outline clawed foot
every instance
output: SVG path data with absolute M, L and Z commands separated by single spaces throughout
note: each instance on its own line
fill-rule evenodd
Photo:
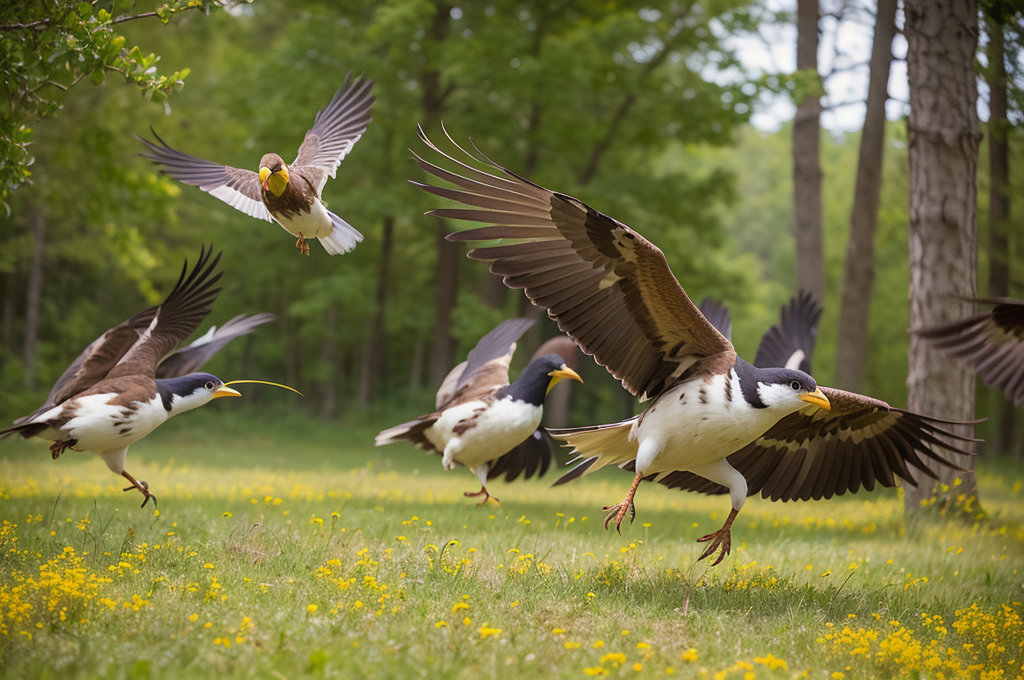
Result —
M 149 490 L 148 483 L 144 481 L 138 481 L 126 471 L 122 471 L 122 475 L 132 483 L 132 485 L 123 489 L 124 493 L 135 489 L 141 492 L 145 497 L 143 502 L 140 507 L 143 508 L 147 505 L 150 499 L 152 499 L 155 507 L 157 504 L 157 498 Z
M 66 450 L 77 444 L 77 439 L 69 439 L 62 441 L 57 441 L 52 444 L 50 448 L 53 460 L 57 460 Z
M 296 242 L 295 247 L 303 254 L 308 256 L 310 253 L 310 249 L 303 236 L 300 235 Z
M 630 514 L 630 522 L 632 523 L 635 519 L 635 505 L 631 498 L 612 506 L 604 506 L 603 510 L 608 511 L 605 518 L 605 529 L 607 530 L 612 519 L 616 519 L 615 524 L 617 532 L 621 534 L 620 526 L 628 510 Z
M 711 543 L 705 550 L 698 559 L 699 561 L 713 555 L 715 552 L 720 550 L 720 553 L 715 561 L 710 566 L 716 566 L 722 562 L 726 556 L 730 555 L 731 547 L 731 526 L 739 510 L 733 509 L 722 528 L 716 532 L 709 534 L 697 539 L 698 542 L 706 542 L 711 541 Z
M 489 494 L 486 488 L 482 486 L 480 491 L 476 492 L 465 492 L 464 497 L 471 497 L 484 496 L 477 504 L 477 507 L 484 505 L 488 500 L 493 499 L 500 506 L 500 500 Z

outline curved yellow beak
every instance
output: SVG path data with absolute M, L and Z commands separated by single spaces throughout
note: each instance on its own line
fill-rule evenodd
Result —
M 255 384 L 263 384 L 282 388 L 294 392 L 300 396 L 304 396 L 301 392 L 289 386 L 273 382 L 253 379 L 240 379 L 228 381 L 225 385 L 244 383 Z
M 265 190 L 267 187 L 267 180 L 272 174 L 271 170 L 267 167 L 261 167 L 259 170 L 259 178 L 262 185 Z
M 550 372 L 548 374 L 552 379 L 549 383 L 547 390 L 548 393 L 560 380 L 567 378 L 579 381 L 580 383 L 584 383 L 582 379 L 575 371 L 563 364 L 560 368 Z
M 240 397 L 243 395 L 235 390 L 225 385 L 221 385 L 213 394 L 212 399 L 224 397 Z
M 815 392 L 801 396 L 800 399 L 808 403 L 813 404 L 825 410 L 830 411 L 831 409 L 831 404 L 825 395 L 821 392 L 820 388 L 816 388 Z

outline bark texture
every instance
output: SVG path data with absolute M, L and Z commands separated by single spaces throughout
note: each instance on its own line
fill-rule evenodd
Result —
M 885 105 L 888 98 L 887 87 L 892 59 L 891 48 L 896 28 L 895 21 L 897 0 L 878 0 L 874 40 L 869 69 L 869 79 L 865 118 L 860 143 L 855 187 L 841 296 L 837 345 L 837 384 L 841 389 L 860 392 L 867 355 L 868 325 L 875 270 L 874 261 L 874 245 L 880 197 L 884 155 L 885 120 Z
M 388 285 L 391 275 L 391 264 L 394 235 L 394 217 L 388 216 L 384 218 L 375 297 L 375 309 L 363 354 L 364 358 L 359 367 L 359 377 L 357 389 L 357 406 L 363 410 L 370 405 L 376 392 L 377 384 L 380 376 L 384 375 L 387 341 L 385 327 Z
M 794 182 L 794 232 L 796 247 L 797 274 L 799 287 L 808 290 L 819 300 L 824 300 L 825 290 L 824 251 L 822 229 L 822 201 L 821 194 L 822 178 L 819 149 L 821 102 L 815 87 L 798 105 L 794 121 L 792 147 Z M 818 0 L 797 0 L 797 70 L 817 74 L 818 31 L 819 11 Z
M 973 304 L 962 300 L 976 295 L 977 227 L 976 223 L 977 191 L 976 178 L 980 132 L 976 109 L 977 91 L 974 63 L 978 31 L 978 6 L 976 0 L 906 0 L 905 5 L 911 111 L 908 124 L 910 193 L 909 218 L 910 290 L 910 327 L 929 327 L 956 321 L 973 312 Z M 908 366 L 909 409 L 932 416 L 961 420 L 973 418 L 975 382 L 971 368 L 950 361 L 920 337 L 911 335 Z M 940 496 L 952 501 L 960 494 L 975 495 L 976 484 L 973 472 L 964 473 L 938 466 L 931 466 L 946 490 L 912 467 L 918 486 L 905 486 L 906 509 L 917 510 L 924 501 Z M 956 456 L 958 465 L 973 471 L 973 457 Z M 971 436 L 974 426 L 958 426 L 957 432 Z M 955 488 L 952 481 L 962 477 L 963 485 Z
M 29 218 L 33 242 L 33 248 L 27 287 L 23 355 L 25 386 L 28 391 L 35 388 L 35 367 L 43 276 L 43 256 L 46 226 L 43 214 L 37 209 L 32 209 Z

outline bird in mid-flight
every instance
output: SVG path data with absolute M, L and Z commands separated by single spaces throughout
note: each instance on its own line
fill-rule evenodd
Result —
M 468 497 L 482 496 L 479 506 L 492 497 L 486 488 L 487 480 L 504 474 L 510 482 L 521 473 L 528 479 L 536 470 L 540 476 L 548 469 L 552 455 L 549 441 L 540 425 L 545 397 L 552 387 L 564 377 L 583 382 L 558 354 L 536 357 L 523 369 L 515 382 L 510 384 L 508 371 L 516 340 L 535 322 L 529 318 L 509 319 L 480 339 L 465 361 L 454 368 L 444 380 L 435 400 L 435 411 L 379 433 L 375 439 L 378 446 L 406 440 L 427 451 L 433 451 L 441 455 L 444 469 L 451 470 L 458 464 L 468 467 L 482 484 L 479 492 L 465 492 Z
M 87 347 L 56 383 L 45 404 L 34 413 L 16 420 L 14 426 L 0 431 L 0 436 L 17 433 L 25 438 L 38 437 L 55 442 L 50 448 L 54 460 L 67 450 L 90 451 L 101 457 L 112 471 L 126 478 L 131 484 L 125 491 L 136 489 L 144 495 L 143 507 L 154 497 L 145 481 L 139 481 L 124 468 L 128 447 L 143 438 L 170 417 L 197 408 L 216 398 L 242 395 L 211 374 L 193 372 L 229 341 L 274 318 L 270 314 L 237 317 L 218 329 L 214 329 L 177 353 L 173 350 L 201 324 L 221 289 L 213 287 L 222 275 L 214 272 L 220 256 L 210 261 L 211 252 L 204 249 L 190 274 L 186 263 L 175 287 L 160 305 L 145 310 L 106 332 Z
M 353 81 L 349 74 L 326 108 L 317 113 L 313 127 L 306 134 L 293 163 L 289 165 L 276 153 L 265 153 L 256 172 L 214 163 L 171 148 L 154 132 L 157 142 L 138 137 L 149 149 L 149 153 L 141 155 L 161 166 L 164 172 L 183 183 L 196 186 L 252 217 L 276 222 L 297 238 L 296 247 L 304 254 L 309 255 L 308 238 L 318 238 L 329 254 L 336 255 L 350 252 L 363 238 L 359 232 L 337 215 L 327 209 L 321 197 L 327 178 L 334 178 L 339 165 L 365 131 L 371 119 L 370 108 L 375 99 L 371 93 L 373 82 L 360 76 Z
M 748 493 L 748 480 L 731 462 L 730 455 L 746 449 L 779 425 L 807 424 L 787 434 L 822 443 L 814 434 L 825 422 L 838 429 L 819 429 L 827 442 L 845 437 L 827 413 L 837 406 L 808 373 L 792 368 L 759 368 L 738 357 L 730 341 L 698 310 L 674 277 L 662 252 L 633 229 L 569 196 L 547 190 L 499 166 L 463 153 L 498 173 L 485 172 L 443 153 L 420 132 L 425 144 L 461 168 L 461 175 L 416 157 L 423 170 L 455 185 L 458 189 L 419 184 L 424 190 L 471 207 L 435 209 L 428 214 L 491 225 L 448 235 L 454 241 L 513 239 L 511 243 L 472 250 L 468 257 L 490 263 L 490 272 L 502 276 L 509 287 L 522 288 L 533 303 L 546 308 L 556 324 L 635 396 L 651 403 L 642 414 L 618 423 L 551 433 L 575 448 L 580 464 L 563 478 L 564 482 L 610 464 L 635 467 L 634 482 L 623 501 L 607 507 L 606 526 L 634 512 L 633 499 L 640 482 L 647 477 L 659 478 L 681 471 L 730 494 L 732 510 L 721 529 L 698 540 L 710 543 L 700 559 L 719 553 L 716 565 L 730 552 L 732 525 Z M 850 482 L 843 463 L 822 456 L 780 443 L 776 456 L 765 458 L 772 475 L 787 476 L 787 488 L 799 493 L 826 484 L 833 474 Z M 936 428 L 929 419 L 916 440 L 900 442 L 897 447 L 905 457 L 936 456 L 924 445 L 933 443 Z M 848 393 L 828 392 L 845 401 Z

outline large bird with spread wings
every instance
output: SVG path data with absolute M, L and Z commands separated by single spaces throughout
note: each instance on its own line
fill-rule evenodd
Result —
M 920 455 L 947 462 L 931 450 L 932 444 L 959 450 L 939 440 L 941 421 L 917 416 L 918 427 L 898 427 L 907 420 L 876 400 L 836 390 L 823 391 L 809 374 L 795 368 L 757 367 L 738 357 L 731 343 L 694 305 L 672 273 L 662 252 L 635 230 L 568 195 L 550 191 L 500 166 L 466 153 L 466 163 L 442 152 L 421 133 L 422 141 L 459 170 L 446 169 L 416 156 L 422 170 L 458 188 L 417 184 L 426 191 L 466 206 L 429 211 L 442 218 L 480 222 L 490 225 L 450 234 L 451 241 L 510 239 L 509 243 L 472 250 L 468 257 L 484 262 L 512 288 L 521 288 L 535 305 L 544 307 L 561 328 L 635 396 L 651 403 L 642 414 L 618 423 L 551 433 L 574 448 L 580 465 L 567 476 L 572 479 L 610 464 L 635 468 L 634 481 L 623 502 L 607 507 L 606 526 L 614 519 L 617 529 L 627 513 L 635 513 L 633 499 L 640 482 L 649 476 L 659 479 L 680 471 L 730 493 L 732 509 L 722 528 L 698 540 L 709 543 L 700 559 L 719 553 L 716 565 L 730 552 L 732 525 L 748 493 L 748 478 L 731 463 L 733 454 L 749 449 L 773 451 L 763 462 L 785 496 L 797 497 L 831 483 L 837 493 L 840 479 L 853 491 L 852 457 L 830 455 L 852 438 L 861 460 L 880 465 L 878 478 L 920 463 Z M 865 407 L 886 413 L 865 427 L 849 414 Z M 771 432 L 779 433 L 771 442 L 764 439 Z

